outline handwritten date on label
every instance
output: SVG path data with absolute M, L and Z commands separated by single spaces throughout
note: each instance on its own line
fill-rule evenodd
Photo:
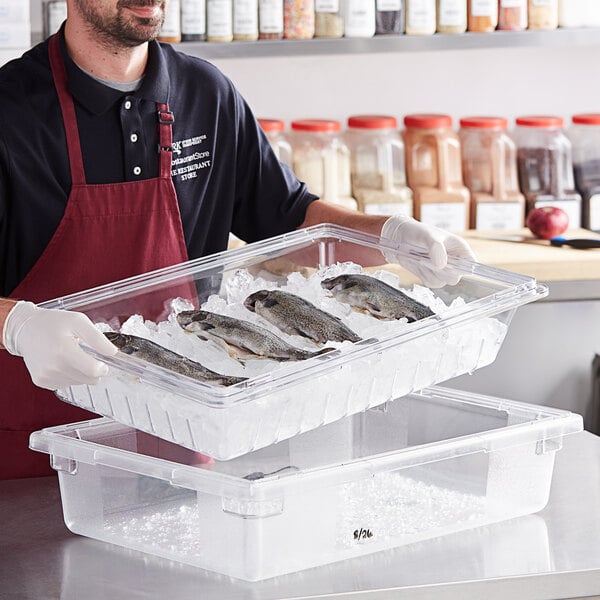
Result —
M 353 534 L 354 540 L 359 541 L 363 541 L 369 539 L 373 537 L 373 532 L 369 529 L 359 528 L 361 529 L 358 529 L 354 530 Z

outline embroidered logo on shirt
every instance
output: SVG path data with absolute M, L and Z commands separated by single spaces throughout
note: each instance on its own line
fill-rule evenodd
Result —
M 195 147 L 203 144 L 206 140 L 207 136 L 204 134 L 179 141 L 174 141 L 172 145 L 173 150 L 172 169 L 171 174 L 173 178 L 177 178 L 181 181 L 191 180 L 197 177 L 197 171 L 210 167 L 212 162 L 210 150 L 202 150 Z

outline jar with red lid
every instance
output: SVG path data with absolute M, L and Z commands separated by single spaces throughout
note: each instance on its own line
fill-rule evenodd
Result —
M 357 203 L 351 194 L 350 152 L 341 135 L 341 123 L 335 120 L 321 119 L 304 119 L 291 121 L 292 166 L 296 176 L 305 183 L 310 191 L 325 201 L 341 205 L 351 209 L 357 209 Z
M 471 194 L 471 228 L 487 230 L 518 229 L 524 226 L 525 205 L 524 197 L 519 191 L 517 170 L 516 147 L 508 132 L 508 120 L 501 117 L 465 117 L 460 120 L 459 136 L 461 143 L 462 166 L 464 182 Z
M 352 192 L 360 210 L 365 213 L 385 215 L 400 214 L 412 215 L 412 192 L 406 185 L 404 146 L 395 117 L 383 115 L 355 115 L 348 118 L 345 138 L 350 149 Z
M 600 232 L 600 112 L 592 114 L 577 114 L 572 117 L 572 124 L 568 132 L 568 136 L 572 144 L 573 150 L 573 163 L 576 188 L 582 196 L 582 226 Z
M 452 127 L 452 117 L 441 114 L 415 114 L 404 117 L 404 140 L 406 156 L 406 165 L 408 185 L 413 191 L 413 211 L 416 218 L 424 223 L 436 226 L 449 231 L 462 231 L 469 228 L 470 220 L 470 197 L 468 189 L 463 185 L 460 143 L 459 137 Z
M 277 119 L 263 118 L 259 118 L 258 121 L 270 144 L 278 159 L 284 163 L 291 167 L 292 163 L 292 150 L 291 145 L 285 133 L 285 125 L 284 121 Z
M 568 214 L 570 227 L 581 227 L 581 197 L 575 189 L 573 173 L 572 154 L 572 145 L 563 130 L 563 119 L 556 116 L 523 116 L 517 118 L 513 137 L 517 146 L 517 157 L 520 187 L 526 198 L 526 214 L 534 208 L 545 206 L 556 206 L 562 209 Z

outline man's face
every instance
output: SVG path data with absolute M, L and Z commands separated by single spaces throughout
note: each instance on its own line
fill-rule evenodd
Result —
M 76 8 L 94 32 L 101 35 L 107 42 L 124 47 L 133 47 L 154 39 L 158 36 L 164 21 L 165 9 L 168 0 L 74 0 Z

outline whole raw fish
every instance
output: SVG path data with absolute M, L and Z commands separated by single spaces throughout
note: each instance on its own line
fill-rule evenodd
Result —
M 330 291 L 337 300 L 350 305 L 357 310 L 367 312 L 379 319 L 386 320 L 394 320 L 404 318 L 411 322 L 425 318 L 434 314 L 428 307 L 411 298 L 399 290 L 374 277 L 361 274 L 345 274 L 330 279 L 326 279 L 321 282 L 322 287 Z
M 247 308 L 261 316 L 284 332 L 293 335 L 299 335 L 310 339 L 317 343 L 325 343 L 329 341 L 341 342 L 348 341 L 356 342 L 362 339 L 348 327 L 338 318 L 320 309 L 301 297 L 279 290 L 261 290 L 252 294 L 245 299 L 244 304 Z
M 177 321 L 183 329 L 196 335 L 201 339 L 212 340 L 224 345 L 231 356 L 239 360 L 250 358 L 270 358 L 278 361 L 303 360 L 317 356 L 334 348 L 328 348 L 315 352 L 296 348 L 267 329 L 246 321 L 206 311 L 183 311 L 177 315 Z
M 150 340 L 136 336 L 106 331 L 105 335 L 121 352 L 197 380 L 217 385 L 228 386 L 245 381 L 247 378 L 219 374 L 188 358 L 178 354 Z

